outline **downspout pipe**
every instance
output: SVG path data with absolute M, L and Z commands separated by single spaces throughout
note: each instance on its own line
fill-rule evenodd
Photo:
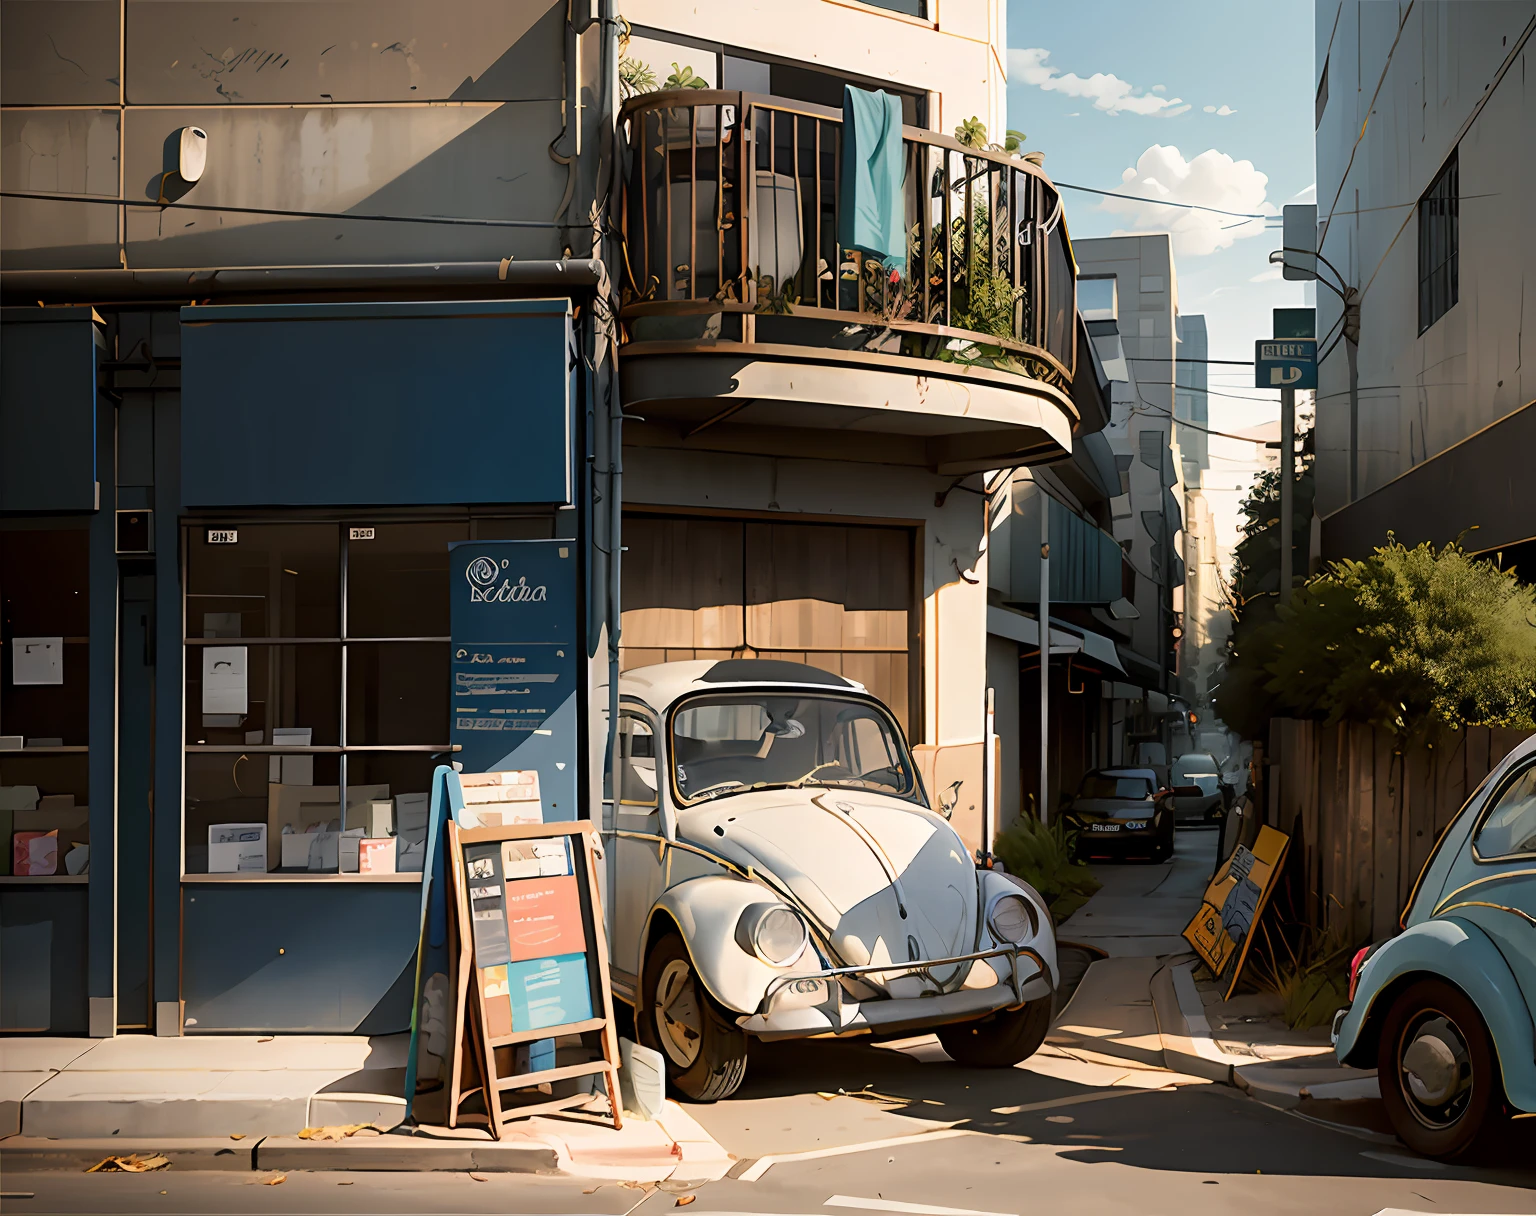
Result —
M 39 270 L 7 270 L 0 273 L 0 296 L 30 302 L 40 298 L 52 303 L 207 298 L 225 295 L 327 290 L 356 291 L 451 287 L 551 289 L 563 294 L 607 286 L 606 270 L 599 257 L 554 259 L 333 265 L 226 268 Z

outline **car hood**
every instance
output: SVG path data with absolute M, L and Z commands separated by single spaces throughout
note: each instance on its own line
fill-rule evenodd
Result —
M 1156 808 L 1154 802 L 1143 800 L 1134 801 L 1118 799 L 1092 798 L 1078 798 L 1073 801 L 1070 809 L 1074 813 L 1087 818 L 1149 819 L 1155 814 Z
M 977 884 L 974 864 L 960 838 L 942 818 L 911 803 L 866 791 L 810 788 L 794 790 L 766 790 L 727 796 L 681 812 L 678 832 L 686 840 L 772 876 L 823 934 L 837 965 L 855 966 L 953 956 L 974 950 L 977 928 Z M 876 976 L 867 979 L 893 996 L 912 996 L 932 987 L 919 976 Z M 944 990 L 959 986 L 967 966 L 934 968 L 933 979 Z

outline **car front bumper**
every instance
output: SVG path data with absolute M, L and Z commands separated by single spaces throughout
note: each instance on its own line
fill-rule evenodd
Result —
M 764 1040 L 851 1035 L 911 1030 L 970 1019 L 1052 995 L 1056 982 L 1045 959 L 1034 949 L 1009 945 L 958 956 L 900 964 L 880 964 L 840 968 L 780 977 L 770 986 L 756 1012 L 736 1019 L 741 1028 Z M 971 963 L 962 988 L 947 992 L 936 991 L 920 997 L 859 999 L 850 995 L 838 981 L 844 977 L 926 974 L 935 968 Z

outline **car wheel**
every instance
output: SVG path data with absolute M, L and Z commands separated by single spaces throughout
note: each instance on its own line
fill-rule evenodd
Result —
M 1495 1052 L 1488 1030 L 1475 1006 L 1458 988 L 1435 978 L 1416 982 L 1398 996 L 1387 1013 L 1378 1044 L 1378 1076 L 1384 1105 L 1400 1139 L 1411 1149 L 1426 1156 L 1450 1161 L 1465 1156 L 1488 1137 L 1502 1119 L 1503 1096 Z
M 1052 997 L 1043 997 L 1015 1010 L 1005 1010 L 978 1021 L 938 1027 L 936 1034 L 944 1050 L 956 1063 L 970 1067 L 1004 1068 L 1011 1067 L 1034 1054 L 1043 1043 L 1049 1029 L 1053 1004 Z
M 748 1037 L 712 999 L 698 978 L 683 940 L 670 932 L 653 943 L 644 964 L 640 996 L 634 1019 L 641 1044 L 659 1051 L 664 1056 L 668 1086 L 693 1101 L 710 1102 L 729 1096 L 741 1085 L 746 1072 Z

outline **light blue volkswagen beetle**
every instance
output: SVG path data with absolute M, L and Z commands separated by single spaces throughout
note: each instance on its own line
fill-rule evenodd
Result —
M 1356 1067 L 1376 1067 L 1383 1101 L 1400 1138 L 1416 1152 L 1446 1160 L 1461 1157 L 1497 1131 L 1509 1117 L 1536 1111 L 1536 1046 L 1531 1009 L 1536 1006 L 1536 740 L 1535 736 L 1517 747 L 1486 779 L 1443 834 L 1419 878 L 1401 922 L 1404 930 L 1384 944 L 1357 953 L 1351 968 L 1350 1007 L 1336 1015 L 1332 1034 L 1340 1061 Z

